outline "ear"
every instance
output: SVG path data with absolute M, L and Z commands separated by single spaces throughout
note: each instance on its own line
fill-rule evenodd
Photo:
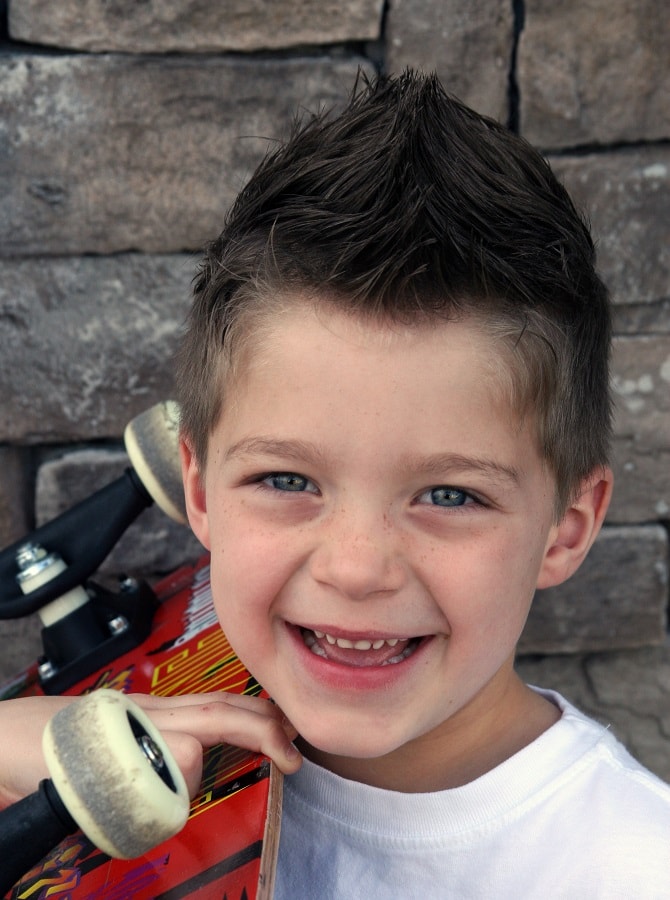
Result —
M 210 549 L 209 523 L 207 514 L 206 495 L 203 476 L 192 449 L 186 440 L 181 437 L 179 448 L 184 489 L 186 510 L 190 525 L 195 535 L 206 548 Z
M 604 467 L 593 472 L 582 484 L 579 494 L 569 506 L 560 522 L 552 528 L 538 578 L 537 588 L 542 589 L 557 585 L 567 580 L 579 567 L 588 553 L 600 530 L 610 502 L 613 484 L 613 473 L 609 467 Z

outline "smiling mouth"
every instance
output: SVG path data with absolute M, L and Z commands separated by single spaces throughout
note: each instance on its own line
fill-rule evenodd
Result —
M 420 637 L 406 638 L 349 639 L 334 636 L 322 631 L 305 628 L 299 628 L 305 646 L 314 654 L 324 659 L 353 667 L 387 666 L 401 663 L 412 655 L 424 639 Z

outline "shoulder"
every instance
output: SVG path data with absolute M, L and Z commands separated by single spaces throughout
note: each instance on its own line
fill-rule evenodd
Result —
M 597 831 L 614 839 L 619 832 L 630 847 L 637 837 L 648 842 L 657 833 L 667 845 L 670 836 L 670 786 L 648 770 L 634 758 L 609 730 L 580 712 L 559 695 L 544 691 L 561 708 L 561 718 L 556 728 L 558 737 L 565 740 L 565 768 L 558 767 L 555 784 L 564 804 L 568 801 L 578 817 L 597 827 Z

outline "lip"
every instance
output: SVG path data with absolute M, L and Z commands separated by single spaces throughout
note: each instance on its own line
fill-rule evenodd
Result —
M 423 657 L 434 640 L 434 635 L 420 636 L 418 645 L 408 657 L 396 663 L 384 665 L 349 665 L 330 659 L 324 658 L 314 653 L 306 646 L 302 634 L 303 629 L 318 631 L 322 631 L 334 637 L 350 640 L 392 640 L 400 636 L 396 634 L 373 632 L 351 632 L 329 627 L 298 626 L 286 621 L 286 631 L 297 661 L 300 667 L 311 680 L 319 682 L 323 687 L 338 691 L 371 692 L 382 689 L 387 691 L 390 686 L 408 677 Z

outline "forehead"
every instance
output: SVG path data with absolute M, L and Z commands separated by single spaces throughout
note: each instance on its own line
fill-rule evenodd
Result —
M 235 385 L 238 390 L 255 369 L 266 367 L 272 359 L 278 365 L 280 356 L 284 366 L 289 369 L 301 365 L 297 358 L 276 353 L 277 344 L 294 339 L 300 344 L 303 339 L 331 344 L 330 348 L 362 357 L 377 351 L 380 357 L 387 353 L 425 352 L 433 358 L 458 346 L 468 351 L 481 368 L 481 375 L 502 392 L 501 399 L 509 400 L 514 361 L 507 342 L 501 336 L 500 330 L 491 329 L 471 316 L 465 315 L 451 317 L 434 315 L 417 318 L 410 323 L 353 312 L 329 300 L 297 293 L 293 295 L 276 293 L 267 304 L 252 304 L 241 316 L 226 355 L 228 362 L 223 364 L 221 375 L 225 389 Z
M 229 372 L 226 385 L 227 409 L 248 401 L 251 388 L 260 384 L 273 396 L 289 384 L 296 397 L 326 395 L 333 386 L 340 392 L 349 389 L 354 393 L 353 404 L 376 395 L 380 405 L 388 405 L 391 396 L 403 395 L 406 401 L 431 409 L 441 393 L 452 390 L 468 390 L 473 407 L 485 403 L 516 419 L 511 401 L 509 356 L 502 342 L 491 335 L 473 319 L 465 317 L 449 320 L 433 317 L 409 324 L 364 316 L 342 309 L 334 304 L 298 296 L 284 301 L 254 318 L 253 327 L 247 327 L 235 354 L 235 363 Z

